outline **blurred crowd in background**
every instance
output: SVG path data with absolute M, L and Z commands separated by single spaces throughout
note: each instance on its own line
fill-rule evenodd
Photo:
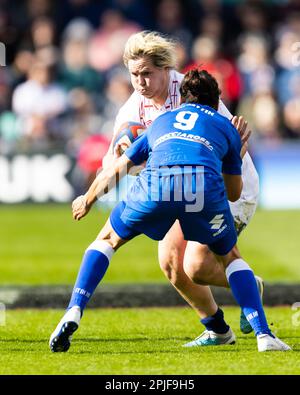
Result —
M 233 114 L 244 114 L 252 127 L 254 143 L 268 140 L 277 142 L 286 139 L 300 139 L 300 1 L 275 0 L 271 1 L 169 0 L 13 0 L 0 0 L 0 40 L 6 46 L 6 67 L 0 67 L 0 150 L 2 154 L 62 149 L 74 158 L 86 142 L 100 137 L 110 142 L 115 116 L 132 92 L 129 75 L 122 62 L 124 44 L 130 35 L 141 30 L 156 30 L 171 36 L 177 40 L 178 70 L 183 72 L 196 65 L 200 65 L 216 76 L 222 90 L 222 99 Z

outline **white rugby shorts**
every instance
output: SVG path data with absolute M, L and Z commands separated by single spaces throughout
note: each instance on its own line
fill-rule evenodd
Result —
M 233 203 L 229 202 L 232 215 L 233 215 L 235 225 L 238 236 L 242 231 L 247 226 L 254 214 L 256 210 L 257 206 L 257 202 L 255 203 L 245 201 L 241 200 L 237 200 L 239 201 Z

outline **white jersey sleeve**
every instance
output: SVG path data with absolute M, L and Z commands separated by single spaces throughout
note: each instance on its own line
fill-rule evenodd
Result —
M 250 220 L 254 213 L 258 202 L 259 194 L 259 178 L 256 170 L 252 160 L 248 152 L 247 151 L 243 158 L 242 167 L 242 175 L 243 187 L 240 199 L 235 202 L 230 202 L 230 207 L 235 220 L 243 224 L 247 224 Z M 218 112 L 222 115 L 226 117 L 231 120 L 233 116 L 221 100 L 220 99 L 219 105 Z
M 223 116 L 229 119 L 230 121 L 233 117 L 233 116 L 227 108 L 221 99 L 220 98 L 219 103 L 218 112 Z
M 258 203 L 259 195 L 259 178 L 256 170 L 252 160 L 248 152 L 247 151 L 243 158 L 242 169 L 242 173 L 243 187 L 240 199 L 235 202 L 229 202 L 231 211 L 234 218 L 237 227 L 238 233 L 242 230 L 244 226 L 248 224 L 255 212 Z

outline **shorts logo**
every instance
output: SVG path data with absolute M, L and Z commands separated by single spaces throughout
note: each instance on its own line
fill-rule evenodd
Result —
M 219 214 L 221 215 L 217 215 L 208 223 L 211 224 L 212 224 L 211 229 L 215 230 L 219 230 L 221 227 L 224 221 L 223 214 Z
M 214 234 L 213 232 L 213 237 L 217 236 L 223 232 L 227 227 L 227 224 L 223 225 L 223 224 L 225 220 L 223 217 L 223 214 L 219 214 L 221 215 L 217 215 L 208 223 L 212 225 L 211 228 L 213 230 L 217 230 Z

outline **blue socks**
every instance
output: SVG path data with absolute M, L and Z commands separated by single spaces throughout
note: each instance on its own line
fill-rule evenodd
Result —
M 217 312 L 213 315 L 200 320 L 207 330 L 209 330 L 219 334 L 224 334 L 228 332 L 229 328 L 229 327 L 224 320 L 224 315 L 223 311 L 219 308 L 218 308 Z
M 107 270 L 110 261 L 114 252 L 113 248 L 105 241 L 96 240 L 89 246 L 85 252 L 72 294 L 68 309 L 69 309 L 76 305 L 80 307 L 82 312 L 100 281 L 101 281 Z
M 253 272 L 246 262 L 242 259 L 237 259 L 232 262 L 229 265 L 226 269 L 226 275 L 233 294 L 236 300 L 242 309 L 246 317 L 253 329 L 256 336 L 259 334 L 271 334 L 265 315 L 259 293 L 256 281 Z

